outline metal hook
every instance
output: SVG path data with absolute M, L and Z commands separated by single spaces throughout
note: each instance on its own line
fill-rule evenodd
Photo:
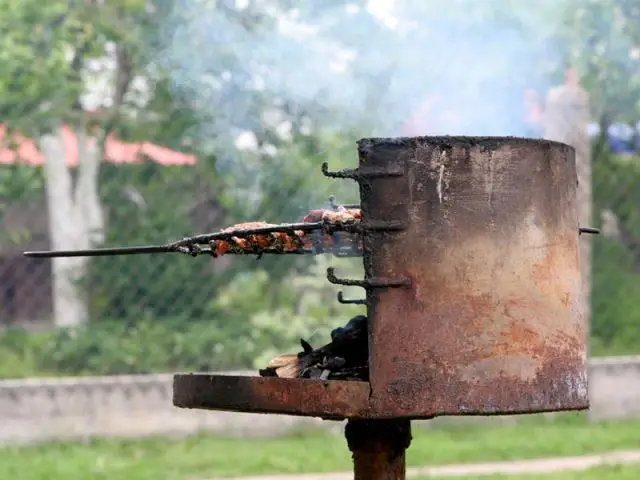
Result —
M 346 169 L 339 171 L 329 171 L 328 164 L 327 162 L 323 162 L 321 166 L 322 173 L 327 177 L 332 178 L 349 178 L 358 181 L 362 178 L 400 177 L 404 175 L 403 171 L 391 169 L 392 170 L 377 168 L 368 168 L 363 170 L 358 168 L 354 169 Z
M 332 178 L 349 178 L 354 180 L 358 180 L 359 174 L 358 169 L 346 169 L 339 171 L 329 171 L 328 162 L 323 162 L 321 166 L 321 170 L 323 174 L 327 177 Z
M 407 277 L 403 276 L 387 277 L 374 277 L 366 278 L 362 280 L 342 279 L 335 276 L 335 271 L 333 267 L 329 267 L 327 270 L 327 279 L 330 283 L 345 286 L 356 286 L 364 288 L 390 288 L 411 287 L 411 280 Z
M 342 304 L 354 304 L 363 305 L 367 303 L 366 299 L 345 299 L 342 291 L 339 291 L 337 295 L 338 302 Z

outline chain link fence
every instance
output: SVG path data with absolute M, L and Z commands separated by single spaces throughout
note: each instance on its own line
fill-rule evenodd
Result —
M 363 308 L 336 302 L 337 289 L 326 280 L 326 267 L 333 265 L 346 275 L 362 276 L 362 264 L 355 259 L 279 255 L 262 257 L 229 255 L 214 259 L 205 255 L 195 258 L 177 253 L 94 257 L 81 264 L 62 259 L 24 258 L 24 251 L 80 248 L 72 232 L 65 237 L 69 243 L 51 241 L 61 227 L 82 236 L 82 226 L 71 221 L 61 225 L 52 225 L 51 216 L 61 216 L 50 203 L 44 169 L 35 161 L 16 156 L 14 162 L 4 166 L 8 183 L 23 175 L 26 179 L 19 199 L 2 204 L 3 237 L 0 246 L 0 322 L 6 333 L 0 337 L 0 356 L 6 366 L 0 376 L 21 376 L 25 374 L 99 374 L 250 367 L 283 349 L 296 348 L 300 334 L 316 343 L 325 341 L 330 330 Z M 198 158 L 198 165 L 180 161 L 181 153 L 167 150 L 165 159 L 143 154 L 130 163 L 106 154 L 97 184 L 104 223 L 101 246 L 157 245 L 199 233 L 217 231 L 232 224 L 249 221 L 298 222 L 311 208 L 328 207 L 330 195 L 345 203 L 358 202 L 358 187 L 322 176 L 321 162 L 330 161 L 333 168 L 344 168 L 356 154 L 339 145 L 333 153 L 314 152 L 292 169 L 285 150 L 280 150 L 286 159 L 277 164 L 270 155 L 256 154 L 264 164 L 271 162 L 272 177 L 251 178 L 251 170 L 220 175 L 207 158 Z M 81 265 L 83 275 L 75 277 L 73 285 L 56 285 L 56 276 Z M 66 215 L 82 214 L 82 206 L 77 200 Z M 345 296 L 357 297 L 362 292 L 346 289 Z M 250 179 L 245 185 L 237 181 L 244 173 Z M 165 160 L 173 156 L 178 159 L 171 165 Z M 35 171 L 33 179 L 24 172 Z M 69 169 L 72 177 L 80 174 Z
M 337 288 L 325 281 L 325 267 L 333 265 L 348 275 L 363 275 L 358 259 L 316 258 L 291 258 L 191 257 L 174 254 L 104 257 L 90 259 L 82 283 L 89 327 L 85 333 L 50 333 L 53 326 L 66 323 L 55 316 L 54 262 L 50 259 L 25 259 L 21 252 L 51 248 L 47 198 L 41 184 L 24 200 L 5 204 L 3 212 L 4 236 L 0 250 L 0 321 L 11 335 L 2 340 L 17 351 L 28 337 L 18 331 L 44 332 L 41 344 L 29 354 L 66 373 L 114 373 L 178 369 L 246 368 L 283 349 L 294 347 L 300 334 L 320 343 L 331 328 L 361 309 L 336 302 Z M 539 105 L 548 111 L 546 120 L 538 120 L 542 135 L 575 145 L 578 152 L 581 225 L 601 227 L 602 235 L 582 240 L 591 244 L 591 262 L 584 261 L 586 289 L 590 289 L 592 348 L 594 354 L 631 353 L 638 349 L 640 322 L 640 158 L 637 153 L 637 131 L 613 124 L 605 132 L 595 123 L 586 124 L 583 137 L 549 125 L 552 106 Z M 322 207 L 331 192 L 349 202 L 357 201 L 357 186 L 326 181 L 320 172 L 321 155 L 303 167 L 299 179 L 282 183 L 287 192 L 272 191 L 262 207 L 252 209 L 259 217 L 243 214 L 246 202 L 233 206 L 219 195 L 215 185 L 193 165 L 163 165 L 152 157 L 139 164 L 121 164 L 107 161 L 101 166 L 100 191 L 106 226 L 104 242 L 105 246 L 158 244 L 194 233 L 216 231 L 235 222 L 258 220 L 275 222 L 299 220 L 310 207 Z M 592 188 L 585 193 L 584 186 L 590 175 Z M 346 296 L 357 297 L 361 291 L 346 291 Z M 25 165 L 2 168 L 38 168 Z M 345 157 L 342 146 L 337 154 Z
M 590 113 L 589 96 L 571 69 L 560 85 L 545 92 L 526 92 L 524 112 L 519 109 L 522 91 L 527 82 L 546 85 L 553 69 L 546 45 L 570 44 L 559 40 L 570 21 L 586 17 L 578 12 L 541 35 L 553 15 L 541 21 L 500 23 L 503 10 L 479 6 L 475 18 L 462 3 L 450 19 L 448 3 L 405 2 L 404 19 L 420 25 L 429 18 L 429 28 L 414 28 L 411 39 L 396 43 L 394 30 L 363 21 L 363 8 L 335 16 L 343 23 L 327 23 L 327 33 L 364 55 L 355 75 L 340 83 L 334 70 L 321 71 L 313 61 L 303 64 L 308 51 L 300 48 L 289 61 L 291 41 L 262 42 L 272 37 L 256 37 L 267 60 L 251 53 L 251 43 L 243 44 L 244 29 L 216 30 L 227 23 L 198 23 L 198 10 L 190 12 L 195 31 L 183 30 L 166 68 L 179 72 L 171 79 L 203 92 L 177 92 L 158 81 L 136 120 L 119 126 L 122 138 L 138 138 L 138 143 L 120 141 L 115 134 L 96 147 L 67 124 L 38 139 L 12 138 L 0 124 L 0 327 L 0 376 L 121 373 L 254 367 L 270 355 L 296 348 L 300 335 L 316 345 L 326 340 L 329 330 L 362 310 L 362 306 L 342 305 L 335 300 L 339 289 L 325 281 L 326 267 L 335 265 L 342 277 L 362 277 L 361 261 L 321 256 L 224 257 L 215 259 L 174 254 L 133 255 L 79 259 L 24 259 L 23 251 L 57 249 L 158 244 L 248 221 L 289 222 L 300 220 L 309 209 L 326 206 L 329 195 L 346 204 L 359 202 L 356 184 L 322 177 L 320 163 L 328 161 L 332 170 L 357 166 L 354 139 L 373 130 L 359 123 L 360 135 L 345 133 L 350 100 L 361 110 L 358 121 L 376 117 L 404 117 L 406 104 L 416 109 L 393 135 L 457 134 L 525 132 L 527 136 L 560 140 L 576 148 L 579 185 L 579 214 L 581 226 L 602 228 L 602 235 L 581 239 L 585 289 L 588 294 L 593 355 L 633 353 L 640 349 L 640 123 L 601 120 Z M 134 43 L 127 35 L 113 39 L 115 62 L 127 73 L 141 44 L 156 56 L 156 33 L 152 18 Z M 235 122 L 261 135 L 243 134 L 219 149 L 222 135 L 188 135 L 203 109 L 216 127 Z M 63 69 L 54 82 L 34 70 L 45 87 L 38 102 L 56 97 L 55 85 L 73 95 L 87 86 Z M 36 80 L 27 76 L 25 84 L 6 80 L 0 92 L 23 95 L 24 111 L 36 112 L 28 87 Z M 287 67 L 258 92 L 247 87 L 251 62 L 256 63 L 256 76 L 264 81 L 263 67 Z M 256 31 L 268 34 L 263 11 L 254 17 L 222 1 L 239 25 L 256 20 Z M 62 28 L 58 41 L 34 47 L 34 55 L 49 56 L 48 47 L 64 45 L 77 32 L 72 24 L 68 33 Z M 230 46 L 230 51 L 191 51 L 194 37 Z M 599 80 L 600 70 L 617 69 L 609 90 L 622 89 L 619 66 L 597 59 L 603 67 L 588 78 Z M 106 126 L 102 106 L 83 112 L 98 125 Z M 201 109 L 216 90 L 234 99 Z M 197 142 L 206 143 L 211 156 L 185 154 Z M 108 24 L 94 42 L 102 49 L 115 28 Z M 12 121 L 28 125 L 30 117 L 16 105 Z M 147 113 L 155 119 L 153 135 L 138 124 Z M 21 35 L 30 28 L 10 28 L 17 44 L 29 44 Z M 128 29 L 139 28 L 138 12 L 130 12 Z M 419 106 L 420 89 L 438 93 Z M 12 57 L 18 72 L 28 63 L 18 53 Z M 237 49 L 223 36 L 230 32 L 238 35 Z M 363 292 L 346 288 L 344 297 L 357 298 Z M 166 146 L 139 137 L 146 135 L 172 143 Z M 530 49 L 528 43 L 545 36 L 545 44 Z M 592 55 L 583 39 L 578 40 L 584 56 Z M 299 113 L 312 104 L 316 118 Z M 377 56 L 388 47 L 393 61 Z M 265 126 L 274 109 L 277 125 Z M 367 83 L 376 83 L 366 94 L 358 90 Z M 391 13 L 384 14 L 383 24 L 393 24 Z M 523 19 L 544 11 L 522 11 Z M 510 37 L 517 28 L 531 33 Z M 197 37 L 215 29 L 217 37 Z M 425 49 L 439 54 L 422 58 Z M 4 116 L 11 106 L 0 102 Z M 629 88 L 621 101 L 637 92 Z M 59 26 L 58 17 L 45 19 Z M 473 37 L 480 44 L 467 48 Z M 313 75 L 324 76 L 315 86 Z M 74 112 L 65 96 L 65 109 Z M 321 12 L 306 12 L 311 19 Z M 322 103 L 325 94 L 334 102 Z

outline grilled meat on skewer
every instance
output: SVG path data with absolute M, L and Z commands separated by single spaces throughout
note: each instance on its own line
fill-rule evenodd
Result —
M 24 252 L 25 256 L 42 258 L 61 257 L 77 257 L 169 253 L 176 252 L 193 256 L 208 253 L 215 257 L 227 254 L 254 254 L 260 256 L 266 253 L 283 254 L 332 253 L 337 256 L 356 256 L 362 254 L 362 240 L 359 234 L 364 226 L 360 225 L 361 213 L 359 209 L 332 204 L 332 210 L 312 210 L 305 217 L 305 221 L 295 224 L 271 224 L 264 222 L 251 222 L 238 224 L 214 233 L 205 233 L 158 245 L 101 248 L 95 249 Z
M 296 355 L 292 354 L 281 355 L 271 360 L 265 369 L 260 370 L 260 376 L 277 376 L 283 378 L 303 378 L 357 380 L 368 381 L 368 348 L 367 317 L 361 315 L 353 318 L 343 327 L 339 327 L 331 332 L 332 342 L 317 349 L 312 349 L 308 343 L 301 339 L 303 351 Z
M 303 217 L 302 222 L 307 223 L 323 223 L 327 225 L 348 224 L 354 224 L 361 221 L 361 209 L 347 209 L 342 206 L 338 206 L 335 210 L 323 209 L 316 209 L 309 211 L 305 217 Z M 346 232 L 335 232 L 331 234 L 326 232 L 311 232 L 307 238 L 311 237 L 316 243 L 319 241 L 328 248 L 333 248 L 337 245 L 343 246 L 347 245 L 351 248 L 358 251 L 362 251 L 362 241 L 360 236 L 351 234 Z
M 251 235 L 244 237 L 233 237 L 229 240 L 216 240 L 211 242 L 212 251 L 212 255 L 216 257 L 231 253 L 235 253 L 254 252 L 258 253 L 270 250 L 277 250 L 285 252 L 295 252 L 304 247 L 303 239 L 305 233 L 297 230 L 292 234 L 277 232 L 262 234 Z M 234 225 L 220 231 L 227 233 L 239 232 L 260 228 L 271 227 L 276 227 L 277 225 L 264 222 L 249 222 Z
M 259 221 L 237 224 L 220 231 L 226 233 L 233 233 L 237 232 L 239 236 L 233 236 L 229 239 L 223 240 L 214 240 L 210 242 L 212 256 L 217 257 L 227 254 L 258 253 L 312 253 L 317 245 L 322 245 L 321 251 L 332 248 L 346 240 L 351 240 L 353 234 L 342 232 L 331 234 L 322 230 L 311 232 L 305 232 L 298 230 L 291 232 L 278 232 L 242 235 L 242 232 L 259 228 L 274 227 L 279 225 Z M 348 224 L 359 222 L 361 218 L 361 213 L 359 209 L 347 209 L 339 206 L 337 210 L 311 210 L 303 219 L 303 223 L 323 223 L 327 225 Z M 362 248 L 357 239 L 349 243 L 355 244 L 354 248 Z

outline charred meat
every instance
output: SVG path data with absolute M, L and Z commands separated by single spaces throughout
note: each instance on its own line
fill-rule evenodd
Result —
M 347 209 L 339 205 L 336 210 L 326 209 L 316 209 L 309 211 L 302 221 L 306 223 L 324 222 L 325 223 L 348 223 L 352 222 L 354 223 L 361 220 L 361 209 Z
M 212 250 L 212 256 L 217 257 L 227 254 L 250 253 L 266 253 L 270 251 L 295 252 L 304 248 L 304 232 L 299 231 L 295 231 L 291 234 L 282 232 L 277 232 L 244 236 L 242 233 L 248 230 L 253 230 L 258 228 L 275 227 L 278 225 L 264 222 L 248 222 L 234 225 L 220 231 L 224 233 L 233 233 L 237 232 L 240 236 L 234 236 L 227 240 L 215 240 L 210 243 Z
M 279 225 L 260 221 L 237 224 L 221 230 L 222 233 L 238 234 L 223 240 L 213 240 L 209 242 L 212 256 L 217 257 L 228 254 L 300 253 L 322 252 L 342 245 L 361 250 L 361 239 L 349 233 L 332 231 L 339 225 L 350 225 L 355 224 L 361 220 L 361 211 L 357 209 L 347 209 L 340 206 L 335 210 L 318 209 L 309 211 L 304 217 L 302 223 L 317 223 L 324 224 L 327 228 L 309 232 L 298 230 L 278 232 L 248 234 L 252 230 L 271 227 L 275 228 Z

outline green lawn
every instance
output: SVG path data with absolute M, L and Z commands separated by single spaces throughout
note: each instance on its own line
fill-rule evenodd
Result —
M 544 475 L 518 475 L 520 476 L 505 475 L 469 477 L 413 477 L 413 480 L 636 480 L 640 479 L 640 466 L 634 465 L 622 465 L 618 466 L 607 466 L 599 467 L 583 471 L 570 471 Z
M 27 480 L 86 480 L 90 479 L 129 480 L 185 480 L 204 479 L 216 476 L 236 476 L 275 473 L 311 473 L 351 469 L 350 456 L 342 435 L 314 432 L 303 432 L 281 438 L 245 440 L 203 436 L 179 440 L 156 439 L 134 440 L 102 440 L 87 444 L 49 444 L 31 447 L 0 448 L 0 478 Z M 414 427 L 414 439 L 407 455 L 408 465 L 413 466 L 584 454 L 634 448 L 640 448 L 640 421 L 631 421 L 588 424 L 582 414 L 568 414 L 553 422 L 534 417 L 512 425 L 445 427 L 428 430 Z M 574 477 L 563 474 L 562 479 L 588 479 L 601 477 Z

